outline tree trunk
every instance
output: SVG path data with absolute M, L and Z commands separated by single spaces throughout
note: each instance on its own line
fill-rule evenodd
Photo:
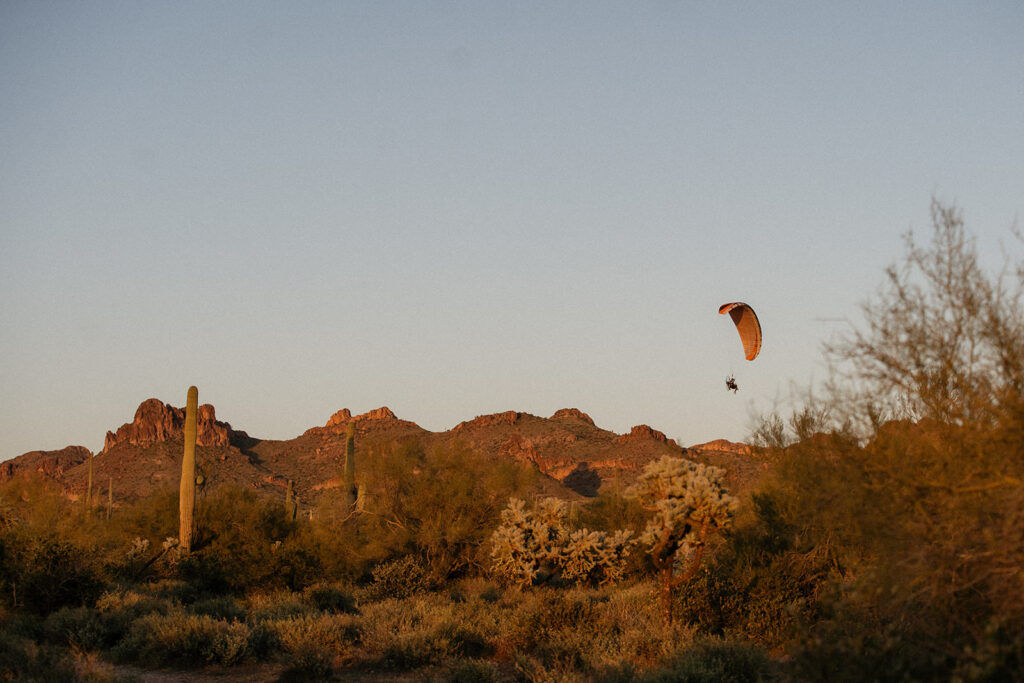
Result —
M 659 578 L 660 586 L 660 597 L 663 620 L 666 627 L 671 626 L 673 620 L 672 607 L 672 597 L 674 582 L 672 563 L 670 563 L 661 569 Z

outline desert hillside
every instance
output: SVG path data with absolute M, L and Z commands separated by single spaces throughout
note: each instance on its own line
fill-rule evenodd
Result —
M 596 496 L 604 487 L 629 485 L 646 463 L 665 454 L 684 456 L 726 468 L 729 485 L 745 489 L 764 472 L 764 464 L 755 459 L 746 445 L 720 440 L 684 448 L 648 425 L 637 425 L 624 435 L 598 427 L 586 413 L 574 408 L 558 410 L 548 418 L 515 411 L 479 416 L 460 423 L 449 431 L 432 432 L 394 414 L 387 406 L 354 416 L 348 408 L 337 411 L 324 422 L 289 440 L 260 439 L 217 419 L 214 405 L 199 405 L 197 424 L 198 466 L 204 486 L 211 488 L 227 484 L 252 489 L 263 495 L 284 497 L 289 479 L 299 497 L 307 500 L 338 483 L 348 425 L 354 424 L 357 462 L 365 462 L 402 445 L 415 444 L 429 454 L 436 449 L 462 448 L 490 458 L 514 460 L 538 471 L 549 493 L 565 497 Z M 133 501 L 179 482 L 185 410 L 151 397 L 140 404 L 132 420 L 107 432 L 104 448 L 93 460 L 94 487 L 111 490 L 116 501 Z M 78 497 L 89 484 L 88 450 L 78 445 L 55 451 L 32 451 L 2 463 L 0 480 L 7 480 L 22 472 L 37 472 L 60 483 L 69 496 Z

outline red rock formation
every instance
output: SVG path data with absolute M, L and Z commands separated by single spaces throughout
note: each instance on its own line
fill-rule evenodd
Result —
M 388 407 L 384 406 L 355 417 L 354 420 L 366 420 L 370 421 L 381 420 L 397 420 L 396 416 Z
M 333 414 L 322 429 L 325 429 L 341 425 L 345 425 L 351 421 L 374 421 L 397 420 L 397 416 L 388 407 L 384 406 L 353 417 L 350 410 L 346 408 L 340 410 Z M 312 428 L 310 431 L 321 428 Z
M 518 461 L 531 463 L 540 467 L 537 450 L 534 443 L 518 434 L 514 434 L 500 447 L 500 454 L 506 457 L 510 457 Z
M 124 424 L 114 432 L 107 431 L 103 454 L 120 443 L 142 446 L 178 438 L 183 434 L 184 422 L 184 409 L 170 406 L 155 398 L 151 398 L 140 404 L 131 423 Z M 197 444 L 201 446 L 226 446 L 230 444 L 232 432 L 230 424 L 216 421 L 214 406 L 205 403 L 197 408 Z
M 467 429 L 472 429 L 496 426 L 504 424 L 513 425 L 520 419 L 521 413 L 514 411 L 506 411 L 501 413 L 479 416 L 472 420 L 459 423 L 452 431 L 457 432 Z
M 624 444 L 633 441 L 651 440 L 663 443 L 667 443 L 667 438 L 665 434 L 646 425 L 637 425 L 632 428 L 630 433 L 618 437 L 617 442 Z
M 32 451 L 4 462 L 0 463 L 0 482 L 6 481 L 23 472 L 37 472 L 45 476 L 56 479 L 61 477 L 64 472 L 88 460 L 91 454 L 87 448 L 80 446 L 68 446 L 63 449 L 54 451 Z
M 591 417 L 587 414 L 575 408 L 566 408 L 556 411 L 551 417 L 551 419 L 556 420 L 573 418 L 584 422 L 592 426 L 596 426 Z
M 724 452 L 743 455 L 749 455 L 751 450 L 748 444 L 733 442 L 723 439 L 718 439 L 706 443 L 690 446 L 689 449 L 697 452 Z
M 346 408 L 338 411 L 330 417 L 325 426 L 327 428 L 346 423 L 352 419 L 351 411 Z

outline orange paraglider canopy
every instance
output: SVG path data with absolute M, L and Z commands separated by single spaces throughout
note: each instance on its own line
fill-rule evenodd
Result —
M 762 335 L 759 321 L 753 309 L 747 304 L 740 302 L 733 302 L 721 305 L 718 314 L 729 314 L 735 325 L 743 345 L 746 360 L 751 361 L 755 359 L 760 352 L 762 341 Z

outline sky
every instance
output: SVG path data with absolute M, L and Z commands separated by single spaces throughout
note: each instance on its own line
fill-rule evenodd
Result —
M 755 418 L 827 376 L 820 345 L 856 322 L 859 305 L 881 285 L 884 267 L 900 256 L 906 231 L 928 236 L 931 198 L 958 205 L 986 256 L 995 259 L 1024 208 L 1024 4 L 1017 2 L 487 2 L 7 2 L 0 7 L 0 459 L 77 444 L 94 450 L 150 396 L 181 407 L 189 384 L 232 426 L 264 439 L 291 439 L 343 407 L 359 413 L 383 406 L 431 431 L 445 430 L 476 416 L 513 409 L 543 417 L 568 406 L 586 411 L 598 426 L 621 433 L 645 423 L 688 445 L 718 438 L 748 439 Z M 743 300 L 756 309 L 765 332 L 761 357 L 747 363 L 733 325 L 717 306 Z M 734 396 L 723 384 L 731 373 L 741 388 Z

